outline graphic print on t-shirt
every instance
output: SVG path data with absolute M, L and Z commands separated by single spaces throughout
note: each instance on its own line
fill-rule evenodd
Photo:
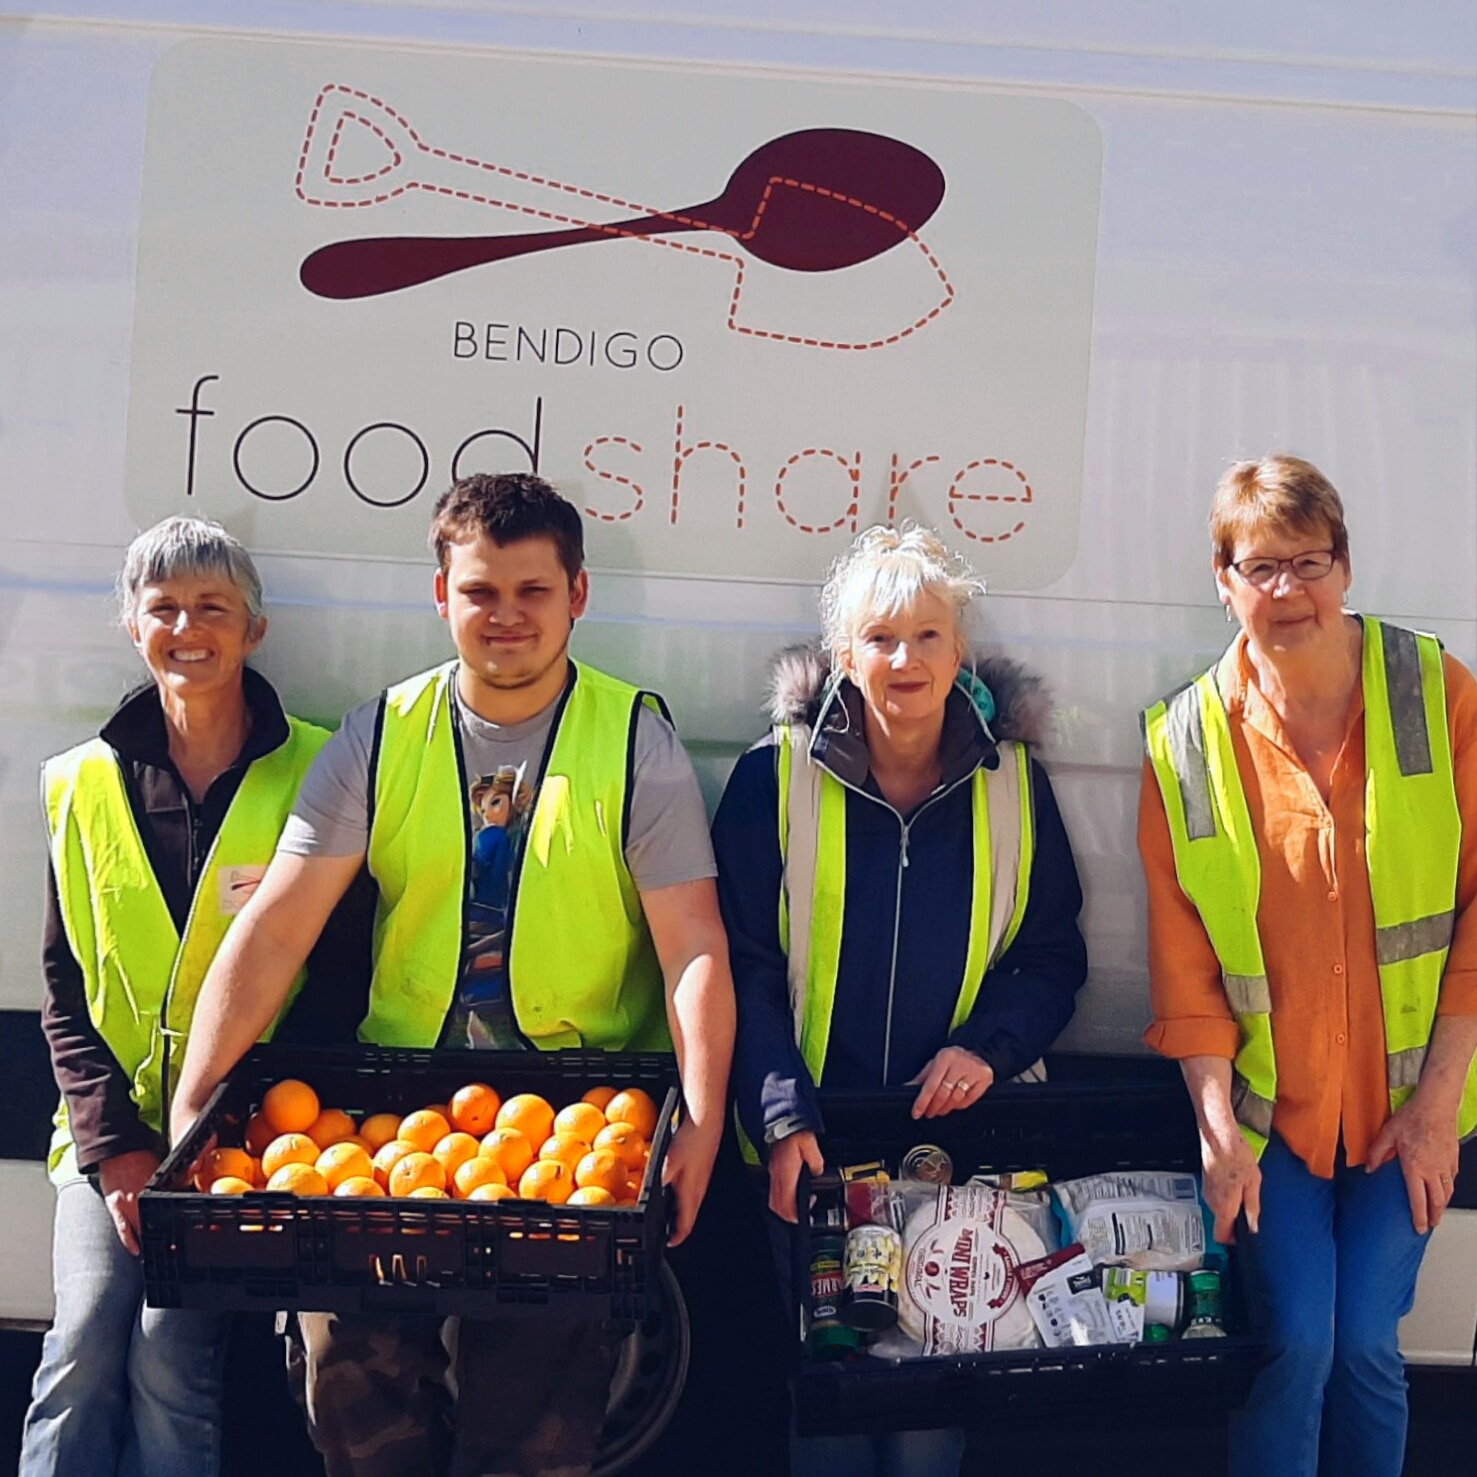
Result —
M 535 794 L 524 781 L 525 766 L 504 765 L 471 781 L 468 798 L 471 814 L 471 862 L 462 959 L 456 1002 L 441 1043 L 445 1046 L 518 1050 L 529 1046 L 517 1027 L 512 1007 L 507 964 L 507 930 L 511 885 Z

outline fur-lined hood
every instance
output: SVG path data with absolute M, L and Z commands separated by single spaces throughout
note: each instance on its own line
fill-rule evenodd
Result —
M 1015 740 L 1036 748 L 1045 742 L 1050 729 L 1052 702 L 1041 678 L 1014 661 L 1001 657 L 988 657 L 977 661 L 971 671 L 993 698 L 993 713 L 981 713 L 988 733 L 995 741 Z M 831 673 L 828 655 L 818 641 L 785 648 L 773 659 L 767 693 L 767 711 L 772 724 L 803 724 L 814 729 L 827 693 Z
M 1052 707 L 1041 680 L 1013 661 L 990 657 L 963 671 L 948 696 L 939 748 L 943 784 L 951 785 L 981 766 L 993 770 L 999 765 L 998 744 L 1009 739 L 1039 747 L 1048 731 Z M 780 651 L 773 664 L 769 689 L 769 715 L 775 725 L 803 725 L 810 730 L 809 758 L 854 788 L 864 784 L 870 769 L 861 692 L 849 681 L 832 682 L 828 656 L 817 642 Z

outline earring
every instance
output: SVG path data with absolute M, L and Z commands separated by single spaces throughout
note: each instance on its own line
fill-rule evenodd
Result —
M 1234 619 L 1233 613 L 1229 603 L 1223 602 L 1223 607 L 1227 623 L 1232 623 Z

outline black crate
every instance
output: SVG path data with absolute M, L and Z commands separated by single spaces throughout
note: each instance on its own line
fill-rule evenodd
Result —
M 1242 1403 L 1262 1357 L 1262 1343 L 1253 1330 L 1232 1261 L 1226 1296 L 1229 1337 L 1168 1343 L 1012 1351 L 892 1363 L 861 1356 L 841 1362 L 813 1361 L 802 1348 L 795 1368 L 796 1429 L 803 1435 L 966 1426 L 1049 1418 L 1054 1424 L 1086 1427 L 1137 1416 L 1202 1425 Z M 928 1142 L 949 1152 L 957 1183 L 976 1173 L 1043 1169 L 1053 1181 L 1121 1169 L 1199 1171 L 1198 1135 L 1187 1095 L 1179 1081 L 1088 1083 L 1001 1084 L 973 1107 L 936 1119 L 914 1121 L 909 1114 L 917 1089 L 820 1094 L 826 1126 L 823 1144 L 829 1167 L 884 1158 L 894 1164 L 911 1147 Z M 807 1194 L 801 1194 L 802 1221 L 794 1240 L 796 1328 L 803 1328 Z
M 364 1048 L 321 1050 L 260 1046 L 250 1052 L 217 1090 L 199 1121 L 170 1154 L 140 1199 L 145 1290 L 150 1305 L 221 1310 L 273 1309 L 613 1319 L 629 1325 L 648 1316 L 668 1230 L 660 1172 L 677 1102 L 675 1061 L 658 1053 L 417 1051 Z M 189 1186 L 188 1171 L 213 1134 L 233 1144 L 270 1084 L 291 1076 L 313 1085 L 324 1105 L 360 1113 L 405 1112 L 446 1099 L 469 1080 L 489 1081 L 505 1099 L 518 1092 L 539 1092 L 558 1109 L 599 1083 L 643 1087 L 661 1106 L 650 1162 L 636 1207 L 566 1207 L 519 1200 L 485 1202 L 318 1197 L 262 1192 L 239 1197 L 202 1195 Z

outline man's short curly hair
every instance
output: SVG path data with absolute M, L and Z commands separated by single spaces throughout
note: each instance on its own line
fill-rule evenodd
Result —
M 486 534 L 499 547 L 535 537 L 548 537 L 554 541 L 561 563 L 572 582 L 584 566 L 583 524 L 579 510 L 542 478 L 532 473 L 478 473 L 457 481 L 436 503 L 427 542 L 441 569 L 447 569 L 450 546 L 471 541 L 479 534 Z

